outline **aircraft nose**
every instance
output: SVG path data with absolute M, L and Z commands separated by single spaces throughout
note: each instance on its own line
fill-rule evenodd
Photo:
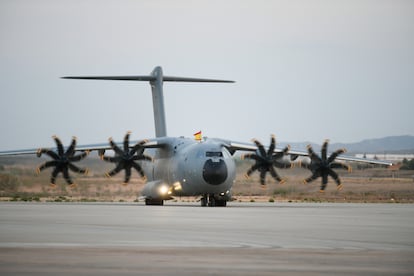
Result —
M 206 182 L 212 185 L 219 185 L 223 183 L 227 178 L 228 173 L 226 163 L 221 159 L 217 161 L 212 161 L 214 160 L 210 159 L 205 162 L 203 169 L 203 177 Z

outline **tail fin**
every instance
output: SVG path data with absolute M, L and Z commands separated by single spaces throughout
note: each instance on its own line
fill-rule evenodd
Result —
M 64 79 L 76 79 L 99 80 L 110 80 L 133 81 L 149 81 L 152 89 L 153 105 L 154 117 L 155 125 L 156 137 L 162 137 L 167 136 L 165 114 L 163 95 L 163 82 L 167 81 L 172 82 L 203 82 L 226 83 L 234 83 L 234 81 L 226 80 L 208 79 L 165 76 L 164 77 L 162 69 L 160 66 L 156 66 L 150 75 L 142 76 L 73 76 L 61 77 Z

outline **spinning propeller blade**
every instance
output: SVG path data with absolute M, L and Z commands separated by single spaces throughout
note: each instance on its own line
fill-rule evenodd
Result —
M 308 145 L 308 151 L 311 162 L 309 165 L 302 165 L 312 171 L 312 175 L 307 178 L 303 181 L 305 185 L 306 184 L 320 177 L 322 178 L 320 192 L 324 192 L 328 182 L 328 176 L 332 177 L 337 184 L 337 189 L 341 191 L 342 187 L 341 181 L 337 173 L 332 169 L 337 168 L 348 169 L 346 170 L 351 171 L 351 167 L 345 164 L 333 161 L 341 154 L 347 151 L 344 149 L 340 149 L 334 152 L 327 158 L 327 152 L 328 144 L 329 140 L 325 140 L 321 150 L 321 156 L 319 156 L 315 153 L 310 145 Z
M 140 160 L 147 161 L 153 161 L 152 157 L 148 156 L 143 153 L 145 149 L 143 146 L 148 140 L 143 140 L 139 142 L 131 148 L 129 146 L 129 139 L 131 132 L 127 132 L 124 138 L 123 145 L 123 150 L 119 147 L 113 142 L 112 138 L 109 138 L 109 142 L 111 147 L 115 153 L 115 157 L 106 156 L 102 154 L 101 159 L 105 161 L 111 162 L 116 164 L 115 168 L 105 174 L 107 177 L 111 177 L 116 174 L 120 172 L 121 170 L 125 170 L 124 184 L 127 184 L 129 182 L 131 175 L 131 168 L 135 169 L 143 178 L 145 182 L 146 177 L 142 168 L 136 161 Z
M 78 173 L 88 174 L 89 169 L 82 169 L 74 165 L 73 162 L 77 162 L 85 158 L 89 153 L 89 151 L 86 151 L 78 155 L 75 155 L 76 141 L 76 137 L 73 137 L 70 145 L 65 152 L 63 145 L 61 141 L 57 136 L 51 137 L 54 139 L 57 146 L 57 150 L 56 152 L 49 149 L 45 149 L 39 148 L 36 155 L 40 158 L 42 154 L 46 154 L 53 159 L 44 163 L 37 168 L 37 175 L 43 170 L 50 167 L 54 167 L 52 172 L 50 181 L 52 187 L 56 187 L 56 178 L 59 173 L 62 173 L 65 180 L 71 187 L 75 186 L 69 174 L 69 170 Z
M 255 160 L 255 164 L 248 170 L 245 176 L 248 177 L 256 170 L 260 172 L 260 181 L 261 185 L 265 185 L 265 180 L 267 172 L 277 181 L 282 184 L 286 182 L 286 179 L 281 178 L 275 169 L 275 167 L 280 168 L 285 168 L 286 164 L 280 160 L 286 155 L 290 148 L 290 146 L 285 147 L 283 151 L 275 153 L 274 150 L 276 146 L 275 135 L 271 135 L 271 142 L 268 150 L 266 151 L 264 147 L 258 140 L 254 139 L 253 140 L 257 147 L 256 153 L 253 153 L 242 155 L 242 159 L 246 158 Z

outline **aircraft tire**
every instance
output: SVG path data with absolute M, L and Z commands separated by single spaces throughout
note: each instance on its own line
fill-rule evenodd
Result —
M 164 200 L 160 199 L 150 199 L 146 198 L 145 201 L 145 205 L 158 205 L 160 206 L 164 205 Z
M 225 200 L 216 200 L 216 205 L 214 206 L 221 207 L 226 207 L 227 203 L 227 201 Z
M 215 196 L 210 196 L 208 204 L 209 207 L 215 207 L 216 205 L 216 201 L 214 197 Z
M 203 196 L 201 199 L 201 205 L 202 207 L 206 207 L 208 203 L 208 199 L 207 196 Z
M 206 202 L 209 207 L 226 207 L 227 203 L 227 200 L 223 199 L 215 199 L 217 198 L 213 195 L 211 195 L 207 198 L 208 197 L 204 197 L 204 198 Z M 203 202 L 202 203 L 203 205 Z

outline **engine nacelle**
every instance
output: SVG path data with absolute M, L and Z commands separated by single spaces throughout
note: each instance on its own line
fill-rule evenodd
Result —
M 303 166 L 307 167 L 311 165 L 311 158 L 310 158 L 306 156 L 297 156 L 294 162 L 292 163 L 296 165 L 294 166 L 299 166 L 299 167 Z
M 292 162 L 291 161 L 291 157 L 287 155 L 286 155 L 278 159 L 277 160 L 277 164 L 278 162 L 279 166 L 283 166 L 283 168 L 287 168 L 291 167 Z
M 147 199 L 161 199 L 165 200 L 172 199 L 171 195 L 172 193 L 171 188 L 161 180 L 146 183 L 142 191 L 142 195 Z

